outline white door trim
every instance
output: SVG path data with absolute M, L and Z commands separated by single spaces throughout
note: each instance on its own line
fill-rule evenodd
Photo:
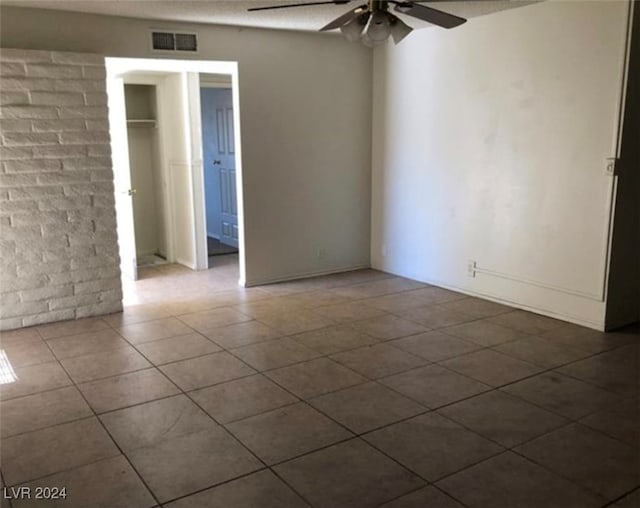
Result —
M 184 105 L 190 115 L 189 152 L 188 158 L 191 165 L 192 183 L 194 230 L 191 232 L 196 251 L 196 270 L 208 269 L 208 261 L 206 249 L 206 229 L 204 193 L 204 179 L 202 163 L 202 145 L 200 120 L 199 73 L 230 75 L 233 94 L 234 118 L 234 134 L 236 142 L 236 168 L 239 240 L 239 284 L 244 286 L 246 282 L 246 261 L 244 231 L 244 207 L 243 200 L 241 140 L 238 68 L 237 62 L 186 60 L 119 58 L 106 57 L 107 79 L 123 78 L 128 73 L 162 72 L 167 73 L 193 73 L 192 77 L 187 76 L 189 92 L 188 104 Z M 159 123 L 161 119 L 161 112 L 158 110 Z M 224 83 L 224 87 L 229 87 L 229 83 Z M 169 245 L 173 246 L 173 242 L 169 240 Z M 167 165 L 165 160 L 163 166 Z

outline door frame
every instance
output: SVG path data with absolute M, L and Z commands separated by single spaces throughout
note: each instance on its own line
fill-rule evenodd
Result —
M 193 224 L 191 235 L 195 253 L 195 270 L 208 270 L 204 189 L 204 169 L 203 164 L 200 101 L 200 74 L 218 74 L 230 76 L 234 114 L 234 134 L 236 142 L 235 164 L 236 168 L 236 195 L 238 212 L 239 260 L 239 285 L 246 286 L 246 266 L 243 187 L 241 129 L 238 72 L 238 63 L 229 61 L 178 60 L 162 59 L 124 58 L 106 57 L 107 80 L 122 79 L 129 73 L 182 73 L 187 81 L 188 96 L 183 107 L 189 119 L 189 130 L 187 144 L 191 166 L 191 184 Z M 174 254 L 173 230 L 168 237 L 170 249 Z M 167 160 L 162 160 L 162 171 L 168 173 Z M 159 128 L 163 129 L 160 110 L 158 110 Z M 170 179 L 167 179 L 168 192 L 171 192 Z M 114 167 L 115 172 L 126 168 Z M 173 220 L 173 208 L 170 214 Z

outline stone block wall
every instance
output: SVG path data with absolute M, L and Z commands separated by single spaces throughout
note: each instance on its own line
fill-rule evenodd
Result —
M 43 323 L 111 313 L 122 309 L 122 300 L 114 202 L 113 173 L 110 150 L 104 58 L 98 55 L 9 49 L 0 50 L 0 331 Z

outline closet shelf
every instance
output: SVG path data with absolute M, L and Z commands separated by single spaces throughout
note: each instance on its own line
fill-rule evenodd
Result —
M 155 127 L 156 125 L 156 120 L 154 119 L 127 119 L 127 125 L 129 126 L 146 127 Z

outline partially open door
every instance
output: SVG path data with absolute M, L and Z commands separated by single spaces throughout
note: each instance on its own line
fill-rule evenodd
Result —
M 131 186 L 131 181 L 129 161 L 124 83 L 122 78 L 107 79 L 107 84 L 110 130 L 114 176 L 116 217 L 121 271 L 127 277 L 133 280 L 138 279 L 133 207 L 133 198 L 136 192 Z

